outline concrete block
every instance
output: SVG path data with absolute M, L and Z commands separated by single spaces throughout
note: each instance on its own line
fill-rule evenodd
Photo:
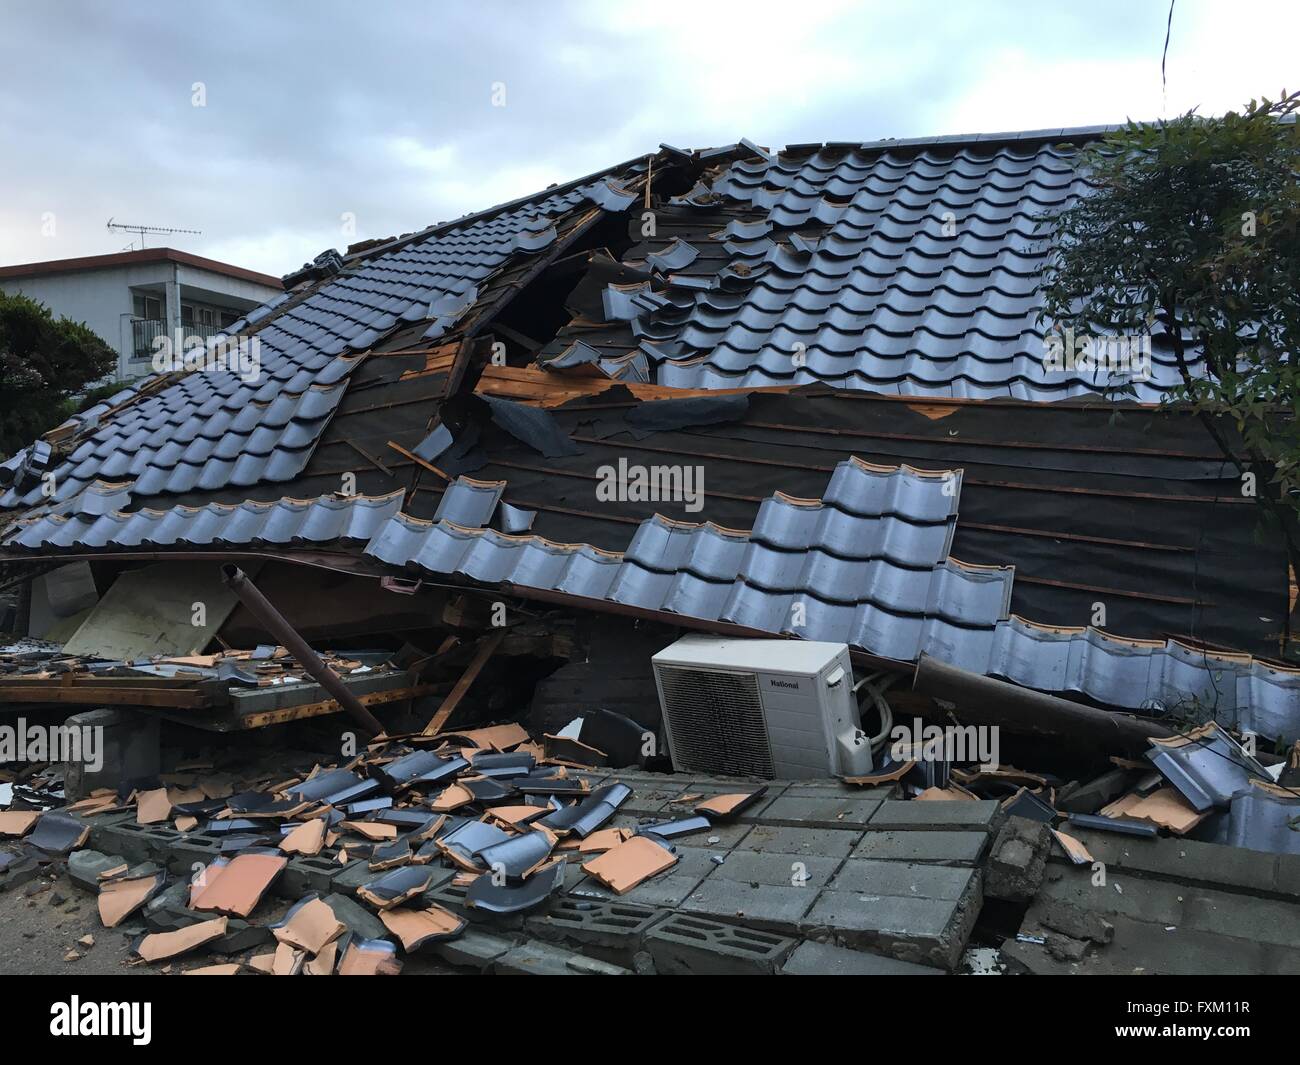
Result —
M 149 826 L 140 826 L 135 823 L 135 810 L 121 815 L 110 815 L 91 820 L 90 844 L 96 849 L 104 853 L 121 854 L 130 862 L 141 862 L 154 857 L 154 844 Z
M 335 881 L 345 868 L 332 858 L 322 854 L 313 856 L 298 856 L 290 860 L 272 887 L 273 892 L 280 897 L 295 900 L 313 892 L 323 896 L 333 892 Z
M 379 874 L 369 869 L 368 860 L 354 858 L 345 865 L 334 863 L 339 870 L 333 879 L 332 884 L 333 890 L 344 894 L 351 895 L 355 894 L 357 888 L 373 880 Z
M 1044 937 L 1044 948 L 1049 956 L 1059 961 L 1074 962 L 1082 960 L 1086 953 L 1089 945 L 1088 941 L 1075 939 L 1060 933 L 1048 931 Z
M 220 845 L 213 837 L 191 836 L 176 834 L 178 838 L 170 839 L 165 845 L 160 841 L 153 841 L 151 836 L 151 853 L 168 871 L 181 876 L 189 876 L 199 867 L 208 865 L 222 854 Z
M 943 969 L 901 961 L 897 959 L 861 951 L 851 950 L 830 944 L 808 940 L 799 944 L 778 971 L 782 975 L 876 976 L 881 975 L 944 975 Z
M 948 830 L 992 829 L 999 819 L 1000 805 L 994 800 L 965 801 L 960 800 L 944 801 L 890 800 L 881 803 L 869 822 L 871 829 Z
M 493 970 L 497 975 L 632 975 L 628 969 L 576 953 L 559 946 L 535 940 L 530 940 L 513 948 L 493 962 Z
M 994 840 L 986 867 L 984 895 L 1014 902 L 1026 901 L 1036 894 L 1042 881 L 1051 844 L 1050 830 L 1048 824 L 1017 816 L 1010 816 L 1006 820 Z
M 246 920 L 231 918 L 228 922 L 226 934 L 210 944 L 207 948 L 212 952 L 225 955 L 236 954 L 258 947 L 273 940 L 273 933 L 269 927 L 251 924 Z
M 1094 813 L 1129 790 L 1133 781 L 1140 774 L 1131 769 L 1116 767 L 1096 778 L 1073 787 L 1069 785 L 1061 789 L 1055 804 L 1058 810 L 1068 813 Z
M 980 831 L 876 831 L 868 830 L 852 853 L 854 858 L 953 865 L 972 865 L 978 862 L 989 842 L 988 834 Z
M 486 926 L 496 930 L 523 931 L 525 918 L 531 913 L 545 912 L 553 900 L 546 900 L 534 910 L 510 914 L 499 914 L 475 909 L 469 906 L 466 897 L 469 886 L 460 886 L 453 883 L 454 871 L 449 870 L 450 876 L 442 883 L 424 892 L 420 899 L 426 904 L 436 904 L 466 918 L 470 923 Z
M 39 874 L 41 866 L 39 861 L 31 855 L 18 855 L 0 870 L 0 893 L 14 889 L 30 882 Z
M 186 835 L 176 831 L 168 825 L 134 826 L 144 829 L 143 837 L 147 852 L 147 859 L 155 861 L 164 868 L 169 868 L 173 863 L 173 854 L 177 846 L 185 843 Z M 210 848 L 200 848 L 202 857 L 196 857 L 195 861 L 210 861 L 215 854 Z M 177 870 L 182 872 L 188 871 L 191 866 L 187 865 L 182 869 Z
M 657 972 L 661 974 L 754 975 L 773 973 L 795 947 L 795 940 L 777 934 L 687 914 L 674 913 L 656 924 L 646 935 L 646 948 L 653 958 Z
M 463 933 L 454 939 L 434 944 L 431 948 L 436 955 L 449 964 L 482 972 L 487 971 L 497 959 L 501 958 L 517 945 L 514 939 L 494 934 L 482 928 L 467 926 Z
M 63 763 L 66 796 L 73 801 L 84 798 L 97 788 L 119 788 L 123 785 L 156 777 L 160 771 L 159 719 L 155 716 L 119 708 L 100 708 L 71 715 L 65 722 L 67 727 L 77 729 L 94 728 L 99 738 L 98 751 L 102 758 L 98 770 L 92 770 L 84 760 Z
M 759 818 L 760 824 L 807 828 L 860 828 L 865 826 L 881 804 L 878 800 L 832 793 L 816 797 L 786 792 L 767 805 Z
M 524 925 L 531 934 L 547 942 L 566 942 L 580 944 L 583 953 L 616 964 L 631 966 L 647 932 L 655 923 L 666 916 L 667 911 L 620 900 L 602 901 L 565 897 L 556 900 L 548 912 L 527 917 Z
M 862 838 L 862 830 L 810 828 L 798 828 L 763 825 L 753 826 L 737 846 L 739 850 L 770 852 L 801 857 L 846 857 Z
M 188 879 L 182 879 L 168 886 L 146 903 L 143 909 L 143 919 L 146 926 L 152 932 L 174 931 L 202 920 L 209 919 L 212 915 L 189 910 L 186 904 L 188 900 L 191 885 Z
M 84 849 L 70 853 L 68 858 L 67 870 L 69 878 L 76 887 L 93 895 L 98 895 L 101 883 L 99 874 L 123 865 L 127 860 L 121 855 L 107 855 L 91 849 Z
M 1100 944 L 1110 943 L 1114 935 L 1114 925 L 1100 914 L 1068 903 L 1054 900 L 1045 900 L 1034 907 L 1035 917 L 1041 926 L 1076 939 L 1088 939 Z
M 347 895 L 333 892 L 322 899 L 333 911 L 335 915 L 348 929 L 361 938 L 370 939 L 384 938 L 389 934 L 385 925 L 373 914 Z

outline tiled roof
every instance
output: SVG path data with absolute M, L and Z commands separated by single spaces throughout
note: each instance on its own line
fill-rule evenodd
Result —
M 203 507 L 176 507 L 166 510 L 145 509 L 129 513 L 112 510 L 71 514 L 50 514 L 17 524 L 4 546 L 11 549 L 75 548 L 95 550 L 140 547 L 232 547 L 281 546 L 328 543 L 365 544 L 400 510 L 403 494 L 399 491 L 383 497 L 323 497 L 313 500 L 283 499 L 273 503 L 246 502 L 238 505 L 209 504 Z
M 554 220 L 585 204 L 625 207 L 632 199 L 602 179 L 446 225 L 351 264 L 300 298 L 285 292 L 229 327 L 229 336 L 257 336 L 260 372 L 247 380 L 233 372 L 189 372 L 165 389 L 149 391 L 152 378 L 75 419 L 75 447 L 64 461 L 53 466 L 53 502 L 69 501 L 95 480 L 134 480 L 133 495 L 152 496 L 292 480 L 303 471 L 320 434 L 346 389 L 347 379 L 366 351 L 395 329 L 430 320 L 425 339 L 441 337 L 476 302 L 478 285 L 517 255 L 533 255 L 555 240 Z M 47 500 L 38 478 L 0 493 L 0 509 L 37 505 Z M 127 406 L 99 424 L 100 416 L 125 401 Z
M 524 596 L 538 592 L 660 616 L 665 614 L 808 639 L 842 642 L 884 658 L 913 662 L 922 654 L 1039 690 L 1079 694 L 1111 706 L 1154 712 L 1178 708 L 1275 737 L 1300 733 L 1300 674 L 1237 654 L 1215 653 L 1174 641 L 1125 640 L 1091 628 L 1063 629 L 1007 615 L 1015 571 L 1010 567 L 965 565 L 946 554 L 957 514 L 959 474 L 880 468 L 853 459 L 838 466 L 821 500 L 770 498 L 750 532 L 654 517 L 641 523 L 623 552 L 552 541 L 538 535 L 510 535 L 487 525 L 507 518 L 501 483 L 457 479 L 444 494 L 440 520 L 419 520 L 400 512 L 401 492 L 382 497 L 341 497 L 129 513 L 48 515 L 19 524 L 2 547 L 14 551 L 107 549 L 358 545 L 367 558 L 404 569 L 509 589 Z M 858 521 L 859 536 L 840 539 L 845 515 Z M 452 513 L 473 524 L 456 524 L 446 516 Z
M 646 281 L 609 286 L 603 303 L 606 323 L 631 327 L 621 340 L 623 357 L 650 359 L 658 383 L 683 388 L 727 388 L 817 382 L 894 394 L 1052 401 L 1131 383 L 1131 398 L 1152 403 L 1180 379 L 1171 349 L 1163 336 L 1153 337 L 1149 380 L 1104 370 L 1046 369 L 1040 288 L 1052 248 L 1043 216 L 1067 207 L 1088 190 L 1077 147 L 1046 140 L 991 144 L 965 139 L 913 147 L 895 143 L 759 154 L 730 163 L 658 214 L 658 235 L 629 252 L 624 262 L 646 269 Z M 563 364 L 577 359 L 576 345 L 595 341 L 591 332 L 579 332 L 573 347 L 551 352 Z M 619 340 L 599 350 L 607 360 L 618 353 Z
M 959 624 L 991 626 L 1006 613 L 1011 587 L 1011 568 L 968 566 L 947 558 L 946 548 L 955 514 L 955 478 L 903 469 L 885 470 L 850 460 L 837 469 L 823 499 L 792 503 L 804 513 L 790 536 L 790 499 L 768 500 L 752 533 L 725 529 L 709 523 L 693 525 L 656 516 L 640 524 L 625 552 L 602 552 L 585 545 L 559 545 L 538 536 L 512 537 L 490 530 L 400 517 L 377 536 L 366 552 L 386 562 L 443 574 L 460 574 L 479 582 L 539 588 L 575 596 L 811 638 L 842 641 L 876 652 L 891 619 L 903 615 L 942 617 Z M 842 537 L 846 518 L 879 527 L 852 541 Z M 886 544 L 901 563 L 886 557 Z M 802 547 L 775 547 L 782 540 Z

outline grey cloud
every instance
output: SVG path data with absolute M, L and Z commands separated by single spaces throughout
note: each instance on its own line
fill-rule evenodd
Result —
M 944 129 L 945 115 L 994 49 L 1011 42 L 1031 53 L 1157 58 L 1164 12 L 1114 1 L 1058 11 L 1011 3 L 848 6 L 792 44 L 794 20 L 813 17 L 816 6 L 738 4 L 720 19 L 714 5 L 659 5 L 636 31 L 619 25 L 619 5 L 569 2 L 331 3 L 43 3 L 0 0 L 0 263 L 119 251 L 129 238 L 104 230 L 107 218 L 204 230 L 168 243 L 202 254 L 240 254 L 240 265 L 282 274 L 325 246 L 415 229 L 654 150 L 661 140 L 690 147 L 726 143 L 745 136 L 766 144 L 920 135 Z M 1017 100 L 1009 99 L 987 128 L 1017 128 Z M 58 216 L 57 238 L 40 236 L 41 215 L 50 210 Z M 348 210 L 358 217 L 356 237 L 341 235 L 338 216 Z M 505 82 L 507 107 L 491 106 L 492 83 Z M 190 106 L 194 82 L 206 86 L 207 107 Z

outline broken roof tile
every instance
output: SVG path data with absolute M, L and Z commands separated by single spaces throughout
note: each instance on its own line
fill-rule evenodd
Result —
M 665 844 L 645 835 L 636 835 L 584 864 L 581 869 L 620 896 L 643 881 L 677 863 L 679 857 Z
M 190 907 L 196 910 L 221 913 L 236 917 L 247 917 L 256 907 L 288 863 L 288 859 L 275 851 L 263 850 L 251 850 L 238 854 L 223 865 L 221 859 L 208 866 L 195 886 L 197 890 L 191 897 Z
M 464 931 L 466 921 L 440 906 L 430 905 L 419 910 L 391 909 L 382 911 L 379 916 L 385 926 L 397 937 L 406 953 L 413 953 L 430 943 L 456 938 Z

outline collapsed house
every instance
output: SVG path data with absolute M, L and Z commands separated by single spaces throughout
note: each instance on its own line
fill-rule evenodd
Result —
M 839 943 L 952 969 L 971 931 L 991 861 L 1014 845 L 1000 819 L 1049 824 L 1070 808 L 1051 774 L 919 767 L 879 743 L 853 784 L 776 783 L 773 737 L 747 729 L 730 695 L 695 691 L 674 710 L 650 662 L 684 634 L 842 644 L 885 715 L 973 721 L 1087 745 L 1112 776 L 1074 815 L 1100 819 L 1058 835 L 1054 860 L 1079 860 L 1117 827 L 1150 838 L 1159 831 L 1300 856 L 1286 759 L 1239 745 L 1232 732 L 1282 752 L 1300 735 L 1300 671 L 1283 661 L 1292 601 L 1286 548 L 1198 418 L 1159 401 L 1179 381 L 1167 337 L 1146 337 L 1137 360 L 1057 365 L 1047 358 L 1040 292 L 1051 247 L 1043 218 L 1087 192 L 1078 153 L 1102 128 L 931 140 L 794 146 L 775 154 L 747 142 L 702 152 L 672 148 L 425 231 L 325 254 L 286 279 L 286 292 L 229 329 L 254 372 L 191 365 L 153 376 L 72 419 L 0 466 L 0 556 L 5 582 L 24 589 L 23 634 L 54 642 L 11 649 L 0 661 L 0 700 L 16 707 L 126 707 L 212 730 L 244 730 L 347 710 L 379 740 L 361 769 L 425 753 L 463 763 L 422 783 L 466 792 L 399 817 L 358 810 L 402 831 L 410 854 L 465 825 L 430 819 L 475 803 L 521 855 L 519 890 L 582 892 L 547 863 L 573 811 L 607 788 L 651 789 L 652 830 L 617 840 L 675 838 L 655 817 L 687 795 L 774 789 L 738 823 L 779 835 L 801 826 L 833 837 L 841 816 L 862 817 L 860 840 L 823 840 L 828 861 L 841 845 L 887 851 L 868 818 L 912 794 L 937 799 L 873 825 L 981 835 L 927 861 L 966 870 L 940 891 L 945 908 L 896 940 L 856 927 L 868 869 L 764 925 L 765 934 Z M 643 757 L 612 762 L 586 724 L 609 712 L 656 738 L 657 769 L 683 772 L 659 793 Z M 645 889 L 641 904 L 735 924 L 736 894 L 692 911 L 706 877 L 728 867 L 702 854 L 699 883 Z M 1166 748 L 1188 729 L 1233 772 L 1210 787 Z M 505 827 L 467 779 L 529 779 L 494 798 L 537 809 Z M 451 738 L 504 719 L 530 726 L 504 750 Z M 320 814 L 336 851 L 350 849 L 339 817 L 280 797 L 284 826 Z M 845 805 L 837 816 L 783 817 L 779 799 L 827 799 Z M 244 817 L 225 792 L 181 815 Z M 519 826 L 557 816 L 561 833 L 548 841 Z M 486 867 L 452 841 L 461 876 Z M 1051 839 L 1031 832 L 1039 881 Z M 546 758 L 565 772 L 546 785 L 536 771 Z M 102 815 L 121 810 L 120 795 L 91 804 Z M 589 767 L 624 768 L 634 787 Z M 800 777 L 840 772 L 832 757 Z M 444 939 L 440 916 L 419 919 Z

